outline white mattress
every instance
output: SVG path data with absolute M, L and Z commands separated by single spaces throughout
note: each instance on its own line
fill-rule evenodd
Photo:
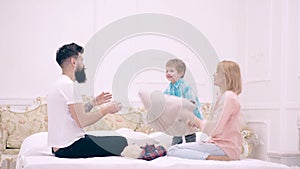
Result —
M 199 160 L 193 160 L 167 156 L 158 158 L 151 161 L 147 161 L 139 159 L 134 159 L 123 157 L 105 157 L 83 158 L 72 159 L 62 158 L 58 158 L 51 154 L 51 149 L 47 145 L 47 132 L 39 133 L 30 136 L 23 141 L 17 161 L 17 169 L 86 169 L 289 169 L 289 167 L 285 165 L 281 164 L 273 163 L 265 161 L 253 159 L 245 159 L 237 161 L 221 161 Z M 105 134 L 109 134 L 106 131 Z M 139 134 L 139 138 L 141 137 Z
M 18 167 L 25 169 L 89 169 L 107 169 L 105 168 L 114 169 L 288 169 L 289 167 L 281 164 L 273 163 L 260 160 L 252 159 L 245 159 L 238 161 L 231 161 L 227 162 L 221 161 L 212 161 L 208 160 L 204 161 L 200 160 L 193 160 L 164 156 L 151 161 L 147 161 L 136 159 L 131 159 L 123 157 L 100 157 L 80 159 L 67 159 L 59 158 L 52 156 L 30 156 L 22 159 L 22 164 Z

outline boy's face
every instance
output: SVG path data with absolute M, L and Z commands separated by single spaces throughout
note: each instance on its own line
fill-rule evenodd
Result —
M 166 69 L 166 77 L 170 82 L 174 83 L 176 82 L 182 77 L 183 73 L 179 73 L 175 68 L 176 67 L 171 66 L 167 66 Z

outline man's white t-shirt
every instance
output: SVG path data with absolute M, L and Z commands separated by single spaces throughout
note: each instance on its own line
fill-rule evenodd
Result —
M 48 94 L 47 98 L 48 120 L 48 145 L 52 147 L 61 148 L 67 147 L 79 139 L 84 137 L 85 133 L 83 129 L 76 124 L 75 120 L 71 116 L 69 110 L 68 105 L 71 104 L 82 102 L 81 98 L 73 89 L 74 82 L 66 75 L 61 75 L 59 79 L 55 82 L 53 87 Z

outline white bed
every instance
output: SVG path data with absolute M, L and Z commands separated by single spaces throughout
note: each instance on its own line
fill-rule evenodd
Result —
M 84 159 L 67 159 L 57 158 L 53 156 L 28 156 L 23 158 L 23 161 L 20 168 L 29 169 L 93 169 L 104 169 L 106 168 L 113 169 L 174 169 L 235 169 L 239 168 L 240 169 L 288 169 L 289 167 L 280 164 L 263 161 L 259 160 L 251 159 L 246 159 L 239 161 L 222 162 L 220 161 L 208 161 L 192 160 L 182 159 L 175 157 L 161 157 L 151 161 L 145 161 L 136 159 L 132 159 L 121 157 L 99 157 Z
M 146 161 L 142 160 L 123 157 L 105 157 L 85 158 L 75 159 L 57 158 L 51 154 L 51 149 L 47 145 L 47 132 L 42 132 L 30 136 L 23 141 L 20 152 L 18 156 L 16 169 L 83 169 L 99 169 L 99 168 L 103 169 L 107 168 L 112 169 L 180 169 L 291 169 L 288 166 L 276 163 L 253 159 L 245 159 L 238 161 L 231 161 L 227 162 L 221 161 L 210 161 L 192 160 L 173 157 L 164 156 L 151 161 Z M 165 137 L 160 137 L 160 139 L 165 139 Z
M 255 159 L 245 159 L 238 161 L 220 162 L 222 161 L 209 161 L 191 160 L 165 156 L 151 161 L 147 161 L 122 157 L 100 157 L 92 158 L 68 159 L 58 158 L 52 155 L 51 150 L 47 145 L 47 113 L 47 107 L 45 102 L 39 98 L 37 104 L 21 113 L 12 111 L 8 106 L 0 108 L 0 127 L 2 136 L 0 143 L 2 151 L 1 160 L 7 162 L 4 155 L 7 154 L 9 168 L 14 168 L 15 160 L 15 155 L 9 150 L 15 150 L 12 152 L 19 152 L 16 161 L 16 169 L 95 169 L 103 169 L 107 168 L 112 169 L 162 169 L 248 169 L 290 169 L 288 166 Z M 104 117 L 96 124 L 86 129 L 90 134 L 97 135 L 109 135 L 120 134 L 127 137 L 129 143 L 143 144 L 146 142 L 150 144 L 158 143 L 166 147 L 170 145 L 171 136 L 157 132 L 153 133 L 151 128 L 143 123 L 143 118 L 144 109 L 130 109 L 127 114 L 116 114 Z M 196 139 L 200 139 L 199 132 Z M 14 156 L 11 161 L 10 156 Z M 148 135 L 144 133 L 152 133 Z M 141 131 L 141 133 L 134 131 Z M 1 168 L 6 168 L 2 166 Z

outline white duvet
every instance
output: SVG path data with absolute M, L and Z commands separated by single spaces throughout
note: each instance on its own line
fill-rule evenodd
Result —
M 156 169 L 289 169 L 289 167 L 284 165 L 255 159 L 245 159 L 237 161 L 230 161 L 225 162 L 223 161 L 197 160 L 181 159 L 183 158 L 164 156 L 151 161 L 146 161 L 138 159 L 134 159 L 123 157 L 105 157 L 83 158 L 76 159 L 58 158 L 52 155 L 50 147 L 47 147 L 47 132 L 42 132 L 30 136 L 23 141 L 17 161 L 17 165 L 16 169 L 87 169 Z M 129 129 L 122 129 L 121 132 L 115 132 L 101 131 L 99 135 L 103 134 L 108 135 L 122 135 L 126 133 L 130 135 L 130 141 L 135 142 L 135 140 L 140 140 L 140 145 L 143 142 L 149 142 L 153 141 L 158 142 L 163 142 L 169 139 L 166 135 L 155 133 L 146 138 L 146 134 L 136 134 L 136 132 L 130 133 Z M 97 134 L 97 131 L 91 134 Z

